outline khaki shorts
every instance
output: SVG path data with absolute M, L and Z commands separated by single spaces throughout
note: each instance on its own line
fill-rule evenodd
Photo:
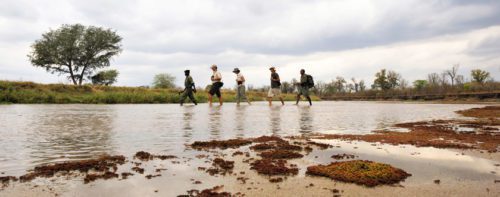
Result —
M 277 96 L 277 97 L 281 96 L 281 89 L 279 88 L 273 88 L 269 89 L 268 93 L 268 97 L 271 98 Z

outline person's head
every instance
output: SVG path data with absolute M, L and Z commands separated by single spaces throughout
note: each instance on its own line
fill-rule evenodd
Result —
M 213 64 L 211 67 L 212 70 L 215 71 L 217 70 L 217 65 Z
M 276 68 L 275 67 L 271 67 L 270 70 L 273 74 L 274 73 L 276 72 Z
M 305 74 L 305 70 L 303 69 L 301 69 L 300 72 L 301 75 Z
M 189 76 L 190 74 L 190 70 L 185 70 L 184 72 L 185 76 Z
M 241 72 L 240 71 L 239 68 L 234 68 L 233 73 L 237 74 Z

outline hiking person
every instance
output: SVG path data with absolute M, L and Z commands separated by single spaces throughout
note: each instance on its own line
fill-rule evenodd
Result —
M 235 68 L 233 71 L 236 75 L 237 90 L 236 95 L 236 100 L 238 107 L 240 104 L 241 100 L 246 100 L 246 101 L 250 106 L 251 104 L 246 95 L 245 90 L 245 79 L 240 70 L 238 69 L 240 68 Z
M 280 101 L 281 101 L 282 105 L 284 105 L 284 101 L 282 96 L 281 95 L 281 85 L 280 78 L 277 72 L 275 67 L 271 67 L 270 69 L 271 73 L 271 86 L 268 92 L 268 96 L 269 106 L 272 106 L 272 101 L 275 96 L 279 97 Z
M 310 97 L 309 94 L 309 89 L 313 87 L 314 87 L 314 83 L 313 79 L 311 75 L 306 74 L 304 69 L 301 69 L 300 72 L 301 75 L 300 79 L 300 83 L 296 84 L 297 86 L 298 84 L 298 92 L 296 100 L 296 104 L 297 106 L 301 97 L 302 96 L 306 97 L 306 98 L 309 102 L 310 106 L 312 106 L 312 102 Z
M 197 104 L 197 102 L 195 98 L 193 93 L 196 93 L 196 88 L 193 80 L 191 76 L 190 75 L 190 70 L 185 70 L 184 72 L 186 77 L 185 80 L 184 84 L 185 88 L 182 92 L 181 100 L 180 101 L 180 105 L 183 106 L 183 104 L 187 96 L 196 106 Z
M 218 97 L 220 106 L 221 105 L 223 105 L 223 102 L 221 92 L 220 90 L 222 87 L 223 86 L 222 77 L 221 73 L 217 70 L 217 64 L 216 66 L 215 64 L 211 66 L 211 70 L 213 71 L 213 75 L 211 77 L 212 85 L 208 93 L 209 105 L 210 106 L 212 106 L 213 95 L 215 95 Z

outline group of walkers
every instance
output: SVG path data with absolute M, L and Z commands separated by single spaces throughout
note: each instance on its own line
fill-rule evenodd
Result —
M 223 105 L 223 100 L 221 90 L 224 84 L 222 81 L 222 75 L 218 70 L 217 65 L 212 65 L 211 69 L 213 73 L 211 77 L 212 84 L 208 93 L 208 101 L 210 106 L 212 106 L 213 98 L 214 94 L 218 99 L 220 105 Z M 300 69 L 300 82 L 292 84 L 298 86 L 298 92 L 296 98 L 296 105 L 298 105 L 302 95 L 308 100 L 310 106 L 312 103 L 309 93 L 309 89 L 315 86 L 312 76 L 305 73 L 305 69 Z M 276 71 L 276 67 L 271 67 L 270 70 L 271 74 L 270 81 L 270 88 L 267 95 L 269 106 L 272 106 L 273 98 L 278 97 L 282 105 L 285 105 L 284 100 L 281 94 L 281 80 L 279 75 Z M 234 68 L 233 73 L 235 73 L 237 86 L 236 93 L 236 104 L 240 106 L 240 102 L 244 101 L 251 105 L 251 103 L 246 95 L 245 77 L 242 74 L 239 68 Z M 194 81 L 190 74 L 190 70 L 185 70 L 185 88 L 182 93 L 180 104 L 182 106 L 187 97 L 197 106 L 197 102 L 194 96 L 196 89 Z

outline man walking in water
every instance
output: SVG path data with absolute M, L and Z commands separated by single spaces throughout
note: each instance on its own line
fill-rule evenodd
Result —
M 298 84 L 298 92 L 296 100 L 296 105 L 298 105 L 301 95 L 305 97 L 309 102 L 310 106 L 312 106 L 312 102 L 310 97 L 309 94 L 309 89 L 314 86 L 314 82 L 313 81 L 312 76 L 306 74 L 304 69 L 301 69 L 300 72 L 301 75 L 300 79 L 300 83 L 296 84 L 297 86 Z
M 217 64 L 216 66 L 215 64 L 211 66 L 212 72 L 213 70 L 213 74 L 211 77 L 212 85 L 208 93 L 209 105 L 210 106 L 212 106 L 213 95 L 215 95 L 218 97 L 220 105 L 221 105 L 222 107 L 223 103 L 221 92 L 220 90 L 223 85 L 222 80 L 222 76 L 220 72 L 218 71 L 217 70 Z
M 240 68 L 235 68 L 233 71 L 236 75 L 237 90 L 236 95 L 236 100 L 238 107 L 240 104 L 241 100 L 245 100 L 250 106 L 251 104 L 246 96 L 245 89 L 245 79 L 240 70 L 238 69 Z
M 269 106 L 272 106 L 272 101 L 274 96 L 280 97 L 279 98 L 281 102 L 283 106 L 284 105 L 284 101 L 282 96 L 281 95 L 281 85 L 280 78 L 277 72 L 275 67 L 271 67 L 270 69 L 271 73 L 271 87 L 268 92 L 268 96 Z
M 185 80 L 184 84 L 185 88 L 181 97 L 180 104 L 182 106 L 187 96 L 195 105 L 197 105 L 197 102 L 193 94 L 194 93 L 196 93 L 196 88 L 193 80 L 191 76 L 190 75 L 190 70 L 185 70 L 184 72 L 186 77 Z

